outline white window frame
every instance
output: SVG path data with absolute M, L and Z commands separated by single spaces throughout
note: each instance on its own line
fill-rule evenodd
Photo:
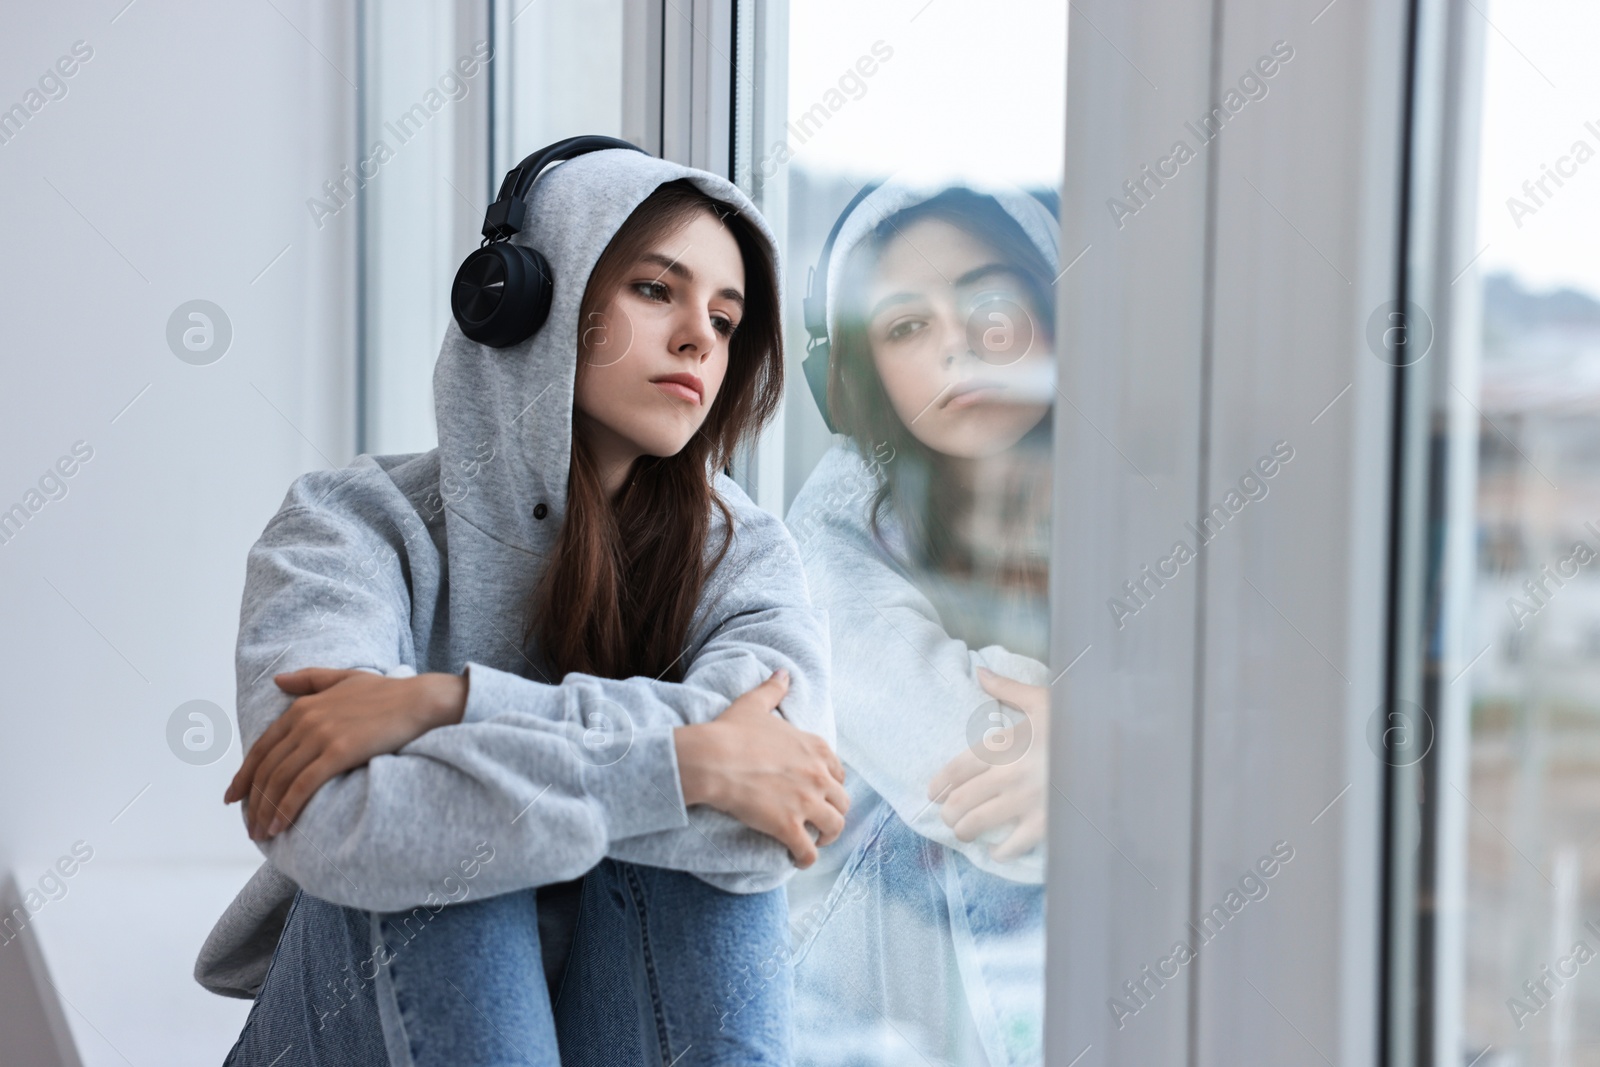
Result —
M 1487 21 L 1470 6 L 1443 0 L 1419 0 L 1413 76 L 1405 269 L 1407 295 L 1424 310 L 1433 348 L 1407 372 L 1412 400 L 1400 421 L 1406 478 L 1405 559 L 1397 570 L 1396 595 L 1412 605 L 1396 642 L 1395 657 L 1405 661 L 1406 695 L 1432 715 L 1436 743 L 1426 759 L 1394 783 L 1390 808 L 1390 954 L 1387 1010 L 1390 1065 L 1455 1065 L 1461 1061 L 1466 960 L 1467 825 L 1471 738 L 1471 689 L 1462 676 L 1472 663 L 1470 607 L 1477 575 L 1475 547 L 1479 413 L 1468 399 L 1478 392 L 1482 313 L 1477 226 L 1480 151 Z M 1424 807 L 1398 802 L 1421 791 Z M 1443 529 L 1443 541 L 1434 545 L 1429 531 Z
M 1137 5 L 1084 0 L 1070 11 L 1063 262 L 1084 254 L 1059 282 L 1063 405 L 1057 431 L 1052 609 L 1054 662 L 1072 668 L 1056 685 L 1050 858 L 1047 1059 L 1060 1065 L 1327 1062 L 1345 1067 L 1380 1062 L 1385 763 L 1368 747 L 1367 725 L 1386 697 L 1395 371 L 1365 344 L 1368 317 L 1399 291 L 1398 241 L 1409 12 L 1404 4 L 1341 0 L 1326 7 L 1191 0 L 1164 4 L 1158 19 Z M 1296 460 L 1119 633 L 1107 599 L 1171 546 L 1278 439 L 1296 448 Z M 1107 206 L 1142 164 L 1155 162 L 1278 39 L 1296 48 L 1262 100 L 1250 103 L 1119 231 Z M 1119 1028 L 1108 1002 L 1162 957 L 1280 839 L 1297 850 L 1261 903 L 1251 903 Z
M 659 142 L 662 157 L 735 180 L 754 201 L 781 242 L 786 234 L 786 176 L 761 181 L 747 166 L 738 174 L 736 159 L 749 163 L 755 146 L 766 143 L 767 131 L 781 129 L 785 121 L 788 74 L 783 62 L 788 21 L 788 0 L 631 0 L 637 6 L 629 11 L 642 28 L 659 32 L 659 51 L 651 47 L 641 31 L 641 54 L 660 57 L 661 86 L 653 98 L 641 83 L 637 107 L 646 115 L 653 100 L 659 102 Z M 784 464 L 785 412 L 782 404 L 760 438 L 737 457 L 732 475 L 758 505 L 782 517 L 785 503 Z M 740 70 L 735 58 L 742 55 L 772 62 L 772 69 Z M 791 352 L 786 376 L 791 383 L 799 381 L 799 361 Z M 735 129 L 735 109 L 747 119 L 743 128 Z

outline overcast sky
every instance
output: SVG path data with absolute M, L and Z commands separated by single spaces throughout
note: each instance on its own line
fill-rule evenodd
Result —
M 1479 229 L 1475 249 L 1489 245 L 1478 262 L 1485 272 L 1510 269 L 1538 289 L 1570 285 L 1600 299 L 1600 136 L 1584 128 L 1587 121 L 1600 130 L 1600 65 L 1594 53 L 1600 42 L 1600 4 L 1592 0 L 1470 0 L 1487 20 L 1483 147 L 1481 163 Z M 1566 163 L 1564 168 L 1577 171 L 1559 188 L 1549 180 L 1543 206 L 1533 204 L 1522 190 L 1523 183 L 1541 178 L 1544 164 L 1554 168 L 1580 139 L 1596 154 L 1586 164 Z M 1519 229 L 1505 201 L 1512 196 L 1535 207 L 1536 214 L 1522 215 Z
M 851 100 L 805 145 L 794 143 L 803 166 L 858 174 L 881 174 L 915 160 L 944 173 L 1058 185 L 1063 154 L 1066 5 L 1058 0 L 993 0 L 984 4 L 913 1 L 807 0 L 791 5 L 789 115 L 799 116 L 879 41 L 894 51 L 857 100 Z M 1600 130 L 1600 3 L 1595 0 L 1469 0 L 1468 15 L 1487 19 L 1479 219 L 1474 249 L 1485 249 L 1477 263 L 1482 271 L 1511 270 L 1537 289 L 1571 285 L 1600 298 L 1600 136 L 1584 127 L 1590 120 Z M 1580 139 L 1596 153 L 1563 183 L 1536 205 L 1521 188 L 1568 154 Z M 1516 224 L 1506 202 L 1513 195 L 1535 209 Z
M 790 5 L 790 75 L 788 113 L 797 117 L 814 104 L 879 40 L 894 53 L 866 83 L 866 92 L 840 109 L 819 133 L 798 148 L 797 160 L 807 168 L 879 175 L 918 161 L 934 173 L 1057 186 L 1062 178 L 1067 4 L 1059 0 L 931 0 L 800 0 Z

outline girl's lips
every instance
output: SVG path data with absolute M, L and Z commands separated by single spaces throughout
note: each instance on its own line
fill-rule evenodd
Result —
M 698 406 L 701 401 L 701 395 L 693 388 L 678 381 L 665 379 L 652 382 L 660 390 L 670 396 L 687 401 Z
M 985 383 L 957 388 L 943 406 L 952 409 L 959 409 L 991 401 L 1004 391 L 1004 387 L 993 383 Z

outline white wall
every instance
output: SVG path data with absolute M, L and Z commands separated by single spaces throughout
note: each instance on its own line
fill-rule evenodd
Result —
M 234 714 L 233 651 L 246 552 L 298 473 L 353 458 L 353 210 L 316 228 L 305 202 L 353 156 L 354 20 L 348 6 L 284 0 L 238 6 L 147 0 L 41 5 L 7 0 L 0 7 L 0 109 L 18 102 L 78 40 L 93 54 L 0 149 L 0 316 L 5 389 L 0 396 L 0 510 L 24 502 L 44 471 L 83 440 L 93 455 L 0 549 L 0 669 L 6 677 L 0 757 L 0 871 L 13 870 L 24 891 L 80 839 L 94 852 L 38 918 L 65 924 L 92 882 L 114 878 L 120 864 L 253 863 L 259 855 L 220 796 L 240 760 Z M 177 359 L 165 338 L 170 314 L 190 299 L 214 301 L 232 324 L 232 343 L 220 360 L 199 366 Z M 234 741 L 213 764 L 184 763 L 167 744 L 168 719 L 179 705 L 199 698 L 224 709 Z M 202 911 L 177 882 L 147 913 L 127 917 L 147 925 Z M 140 960 L 111 959 L 131 986 L 140 982 Z

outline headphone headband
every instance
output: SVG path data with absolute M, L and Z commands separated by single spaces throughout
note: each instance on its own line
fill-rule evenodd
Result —
M 496 198 L 487 210 L 481 233 L 490 241 L 508 239 L 522 229 L 526 213 L 526 195 L 545 167 L 554 162 L 565 161 L 590 152 L 608 149 L 626 149 L 643 152 L 639 146 L 617 138 L 601 135 L 579 135 L 553 143 L 527 156 L 506 174 Z
M 818 264 L 808 272 L 807 294 L 803 306 L 803 311 L 806 329 L 814 340 L 828 341 L 826 303 L 828 267 L 834 245 L 846 221 L 860 203 L 880 186 L 882 182 L 869 182 L 856 193 L 843 209 L 828 233 L 821 251 Z M 816 292 L 815 283 L 820 275 L 820 292 Z
M 829 339 L 826 302 L 828 270 L 834 244 L 846 221 L 861 202 L 881 185 L 881 181 L 867 183 L 852 197 L 831 228 L 822 248 L 817 266 L 808 270 L 807 293 L 803 302 L 803 319 L 809 336 L 802 371 L 827 428 L 831 434 L 838 432 L 829 413 L 827 399 L 831 344 Z
M 625 149 L 650 154 L 630 142 L 603 135 L 582 135 L 555 142 L 526 157 L 506 174 L 495 201 L 487 209 L 482 229 L 484 241 L 459 267 L 451 292 L 452 312 L 463 334 L 471 340 L 497 348 L 511 347 L 534 335 L 548 316 L 555 283 L 548 260 L 536 249 L 509 241 L 523 229 L 527 213 L 527 194 L 547 165 L 604 149 Z

